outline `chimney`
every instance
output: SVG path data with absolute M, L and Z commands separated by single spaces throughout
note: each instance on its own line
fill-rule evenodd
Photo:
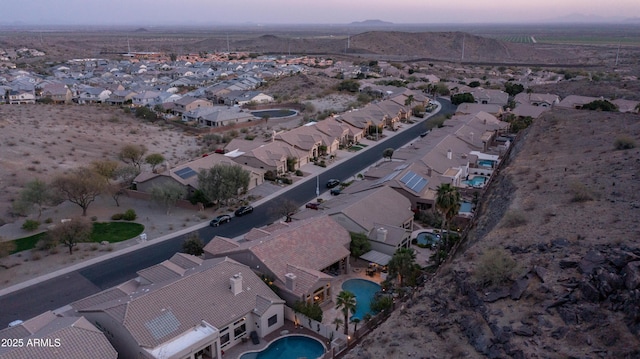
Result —
M 287 289 L 291 291 L 293 291 L 295 290 L 296 278 L 297 278 L 295 274 L 291 273 L 286 273 L 285 276 L 285 284 Z
M 449 149 L 447 152 L 447 157 L 450 161 L 452 158 L 452 150 Z
M 230 279 L 230 286 L 231 292 L 235 295 L 237 295 L 242 292 L 242 277 L 241 273 L 237 273 L 239 274 L 234 274 Z
M 387 238 L 387 236 L 388 230 L 387 230 L 384 228 L 381 227 L 377 229 L 377 241 L 381 242 L 385 242 Z

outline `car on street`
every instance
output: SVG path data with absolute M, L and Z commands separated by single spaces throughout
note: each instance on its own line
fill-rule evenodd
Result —
M 252 213 L 254 208 L 253 207 L 249 205 L 250 206 L 243 206 L 237 209 L 234 213 L 237 218 L 246 214 Z
M 215 227 L 216 227 L 224 223 L 230 222 L 231 218 L 231 216 L 224 214 L 226 215 L 220 215 L 216 217 L 210 221 L 210 226 Z
M 427 131 L 421 133 L 420 136 L 420 137 L 424 137 L 428 135 L 430 131 L 431 130 L 427 130 Z
M 315 209 L 313 210 L 318 210 L 320 204 L 316 202 L 310 202 L 305 205 L 306 208 Z
M 339 184 L 340 186 L 340 181 L 336 179 L 329 179 L 326 184 L 326 187 L 329 188 L 333 188 L 338 186 Z
M 336 196 L 341 194 L 341 189 L 339 188 L 334 188 L 330 190 L 330 194 Z

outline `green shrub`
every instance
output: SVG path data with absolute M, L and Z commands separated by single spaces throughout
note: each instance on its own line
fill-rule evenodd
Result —
M 614 142 L 614 149 L 619 150 L 632 149 L 636 147 L 636 144 L 633 138 L 627 135 L 623 135 L 618 137 L 617 137 Z
M 370 307 L 371 309 L 374 313 L 378 313 L 389 309 L 392 308 L 393 304 L 393 298 L 389 296 L 377 296 L 373 298 L 372 298 L 370 303 Z
M 303 176 L 303 172 L 299 169 L 298 168 L 295 172 L 295 175 L 298 176 Z
M 45 219 L 44 223 L 49 224 L 50 224 L 54 221 L 53 220 L 50 216 L 49 218 Z
M 517 262 L 504 250 L 495 248 L 485 251 L 480 257 L 478 263 L 473 275 L 477 283 L 484 287 L 492 285 L 500 285 L 513 280 L 518 270 Z
M 124 215 L 121 213 L 116 213 L 111 216 L 112 221 L 113 220 L 122 220 Z
M 132 209 L 128 209 L 123 215 L 122 219 L 126 220 L 127 221 L 132 221 L 136 219 L 137 217 L 136 211 Z
M 23 223 L 22 228 L 23 229 L 28 231 L 32 231 L 38 229 L 40 222 L 36 220 L 28 219 Z
M 45 237 L 41 239 L 36 243 L 35 248 L 38 250 L 51 250 L 58 246 L 58 242 L 52 239 L 48 236 L 45 236 Z

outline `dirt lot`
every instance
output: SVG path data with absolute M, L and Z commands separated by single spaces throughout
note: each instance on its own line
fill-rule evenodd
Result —
M 9 222 L 15 220 L 8 215 L 11 202 L 16 199 L 24 183 L 36 177 L 47 181 L 56 175 L 77 167 L 89 165 L 92 161 L 108 159 L 117 160 L 117 153 L 123 145 L 132 143 L 145 145 L 148 149 L 148 153 L 161 153 L 169 163 L 176 163 L 190 159 L 192 155 L 198 148 L 195 137 L 175 129 L 142 122 L 114 107 L 81 105 L 0 105 L 0 150 L 3 154 L 0 158 L 0 219 Z

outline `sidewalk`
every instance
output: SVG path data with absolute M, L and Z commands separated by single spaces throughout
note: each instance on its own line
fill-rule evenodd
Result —
M 138 216 L 139 222 L 145 225 L 146 241 L 141 241 L 138 237 L 122 242 L 113 251 L 31 279 L 0 290 L 1 296 L 23 289 L 40 282 L 48 280 L 136 250 L 150 246 L 178 236 L 192 232 L 208 226 L 210 213 L 205 220 L 200 219 L 201 213 L 195 211 L 177 208 L 168 216 L 163 210 L 148 202 L 128 198 L 124 198 L 120 207 L 98 202 L 89 208 L 88 216 L 97 216 L 99 221 L 108 221 L 113 213 L 122 212 L 129 208 L 134 208 Z M 316 180 L 316 176 L 328 169 L 310 163 L 301 167 L 302 171 L 308 175 L 295 181 L 293 184 L 281 187 L 269 183 L 259 186 L 252 190 L 260 199 L 251 204 L 255 206 L 261 205 L 291 188 L 311 180 Z M 385 131 L 386 138 L 376 141 L 364 139 L 360 141 L 368 146 L 359 151 L 339 150 L 334 161 L 328 167 L 335 165 L 364 151 L 368 151 L 376 144 L 394 136 L 408 129 L 437 114 L 440 110 L 440 103 L 437 109 L 420 121 L 413 124 L 404 124 L 396 131 Z M 17 222 L 0 227 L 0 237 L 7 239 L 20 238 L 34 233 L 27 234 L 20 228 L 21 224 Z M 169 232 L 160 228 L 160 224 L 165 224 L 175 222 L 175 226 L 183 228 L 176 231 Z M 51 209 L 43 213 L 42 218 L 48 218 L 48 214 L 58 214 L 58 209 Z M 186 224 L 192 221 L 197 223 L 187 228 Z M 72 204 L 67 204 L 76 207 L 79 212 L 79 207 Z M 173 228 L 173 224 L 168 228 Z

